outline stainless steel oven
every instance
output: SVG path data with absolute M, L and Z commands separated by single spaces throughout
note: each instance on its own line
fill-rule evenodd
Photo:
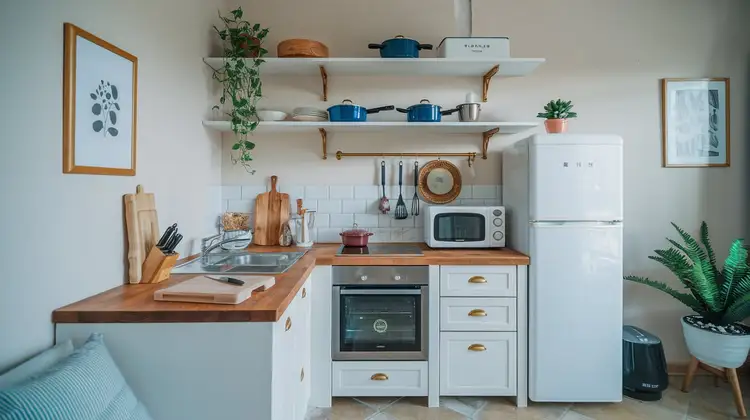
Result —
M 427 360 L 428 290 L 429 266 L 335 266 L 333 270 L 333 313 L 332 356 L 333 360 Z

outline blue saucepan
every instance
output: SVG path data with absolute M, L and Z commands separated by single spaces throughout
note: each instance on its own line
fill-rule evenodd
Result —
M 449 115 L 458 111 L 458 108 L 443 111 L 440 106 L 431 104 L 430 104 L 428 99 L 423 99 L 420 103 L 411 106 L 405 109 L 403 108 L 396 108 L 397 111 L 407 114 L 407 122 L 440 122 L 442 115 Z
M 427 50 L 432 50 L 432 44 L 421 44 L 415 40 L 406 38 L 401 35 L 397 35 L 396 37 L 384 41 L 380 44 L 371 43 L 367 46 L 371 49 L 379 49 L 381 58 L 419 58 L 419 51 L 424 49 Z
M 333 122 L 366 122 L 368 114 L 377 113 L 381 111 L 392 110 L 396 107 L 392 105 L 368 109 L 358 105 L 353 104 L 351 100 L 345 99 L 342 103 L 328 108 L 329 120 Z

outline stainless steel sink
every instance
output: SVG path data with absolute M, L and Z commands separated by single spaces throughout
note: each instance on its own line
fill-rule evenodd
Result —
M 173 274 L 229 273 L 240 274 L 280 274 L 286 271 L 307 252 L 258 253 L 243 251 L 238 252 L 223 252 L 211 253 L 175 267 L 172 271 Z

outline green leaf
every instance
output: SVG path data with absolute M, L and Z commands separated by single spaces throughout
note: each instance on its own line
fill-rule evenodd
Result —
M 739 299 L 735 302 L 729 307 L 727 309 L 722 320 L 727 324 L 740 321 L 750 317 L 750 294 L 745 294 Z
M 241 146 L 239 143 L 237 143 L 232 146 L 232 150 L 239 150 Z
M 255 148 L 255 144 L 249 141 L 244 141 L 244 145 L 246 149 L 251 150 L 253 150 Z
M 674 223 L 672 221 L 672 225 L 677 231 L 687 246 L 687 253 L 690 258 L 694 263 L 698 264 L 701 260 L 706 258 L 706 253 L 691 235 L 690 235 Z
M 698 301 L 692 296 L 673 289 L 664 283 L 651 280 L 647 278 L 632 275 L 630 276 L 625 276 L 624 279 L 638 283 L 647 285 L 668 294 L 683 303 L 697 313 L 701 313 L 705 312 Z
M 700 238 L 703 245 L 706 249 L 708 257 L 712 265 L 716 266 L 716 258 L 710 241 L 707 224 L 703 221 L 700 228 Z
M 722 274 L 724 278 L 720 292 L 722 305 L 727 305 L 731 297 L 732 290 L 739 281 L 740 277 L 747 269 L 747 263 L 748 253 L 743 244 L 743 240 L 737 239 L 730 245 L 729 254 L 725 260 Z
M 260 25 L 261 24 L 257 23 L 253 25 L 252 30 L 258 32 L 256 31 L 260 30 Z

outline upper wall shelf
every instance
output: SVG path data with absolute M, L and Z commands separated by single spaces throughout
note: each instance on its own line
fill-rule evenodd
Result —
M 422 58 L 416 59 L 390 58 L 289 58 L 265 57 L 261 69 L 261 73 L 273 75 L 321 75 L 323 87 L 323 100 L 327 101 L 328 76 L 333 76 L 386 75 L 411 76 L 473 76 L 482 78 L 483 86 L 483 101 L 486 102 L 490 81 L 494 76 L 509 77 L 524 76 L 533 72 L 540 65 L 546 61 L 542 58 L 478 59 L 474 60 L 439 58 Z M 203 59 L 208 64 L 215 68 L 223 65 L 223 57 L 212 57 Z

